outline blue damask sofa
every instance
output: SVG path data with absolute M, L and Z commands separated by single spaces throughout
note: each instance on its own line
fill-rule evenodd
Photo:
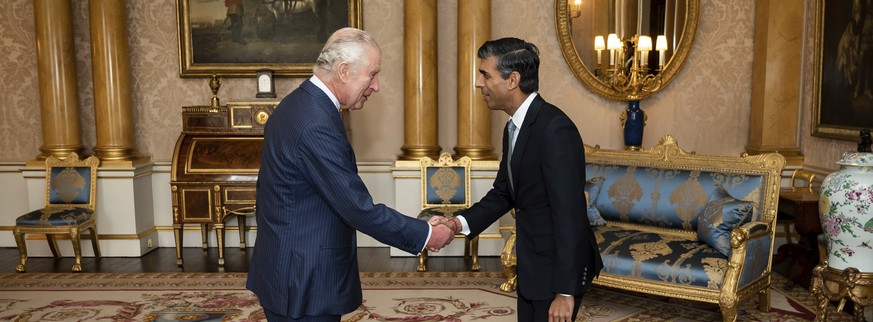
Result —
M 667 135 L 653 148 L 640 151 L 609 150 L 586 146 L 586 194 L 589 201 L 589 214 L 594 230 L 605 266 L 594 284 L 663 296 L 720 304 L 724 321 L 736 321 L 738 302 L 758 294 L 759 310 L 769 311 L 769 290 L 780 176 L 785 160 L 781 155 L 773 153 L 750 156 L 705 156 L 687 152 L 680 148 L 673 137 Z M 500 287 L 504 290 L 514 289 L 514 256 L 511 245 L 507 244 L 502 259 L 510 279 Z

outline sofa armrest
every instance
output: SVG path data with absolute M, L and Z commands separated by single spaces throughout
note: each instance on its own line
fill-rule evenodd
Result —
M 734 243 L 742 243 L 742 241 L 751 239 L 760 238 L 760 235 L 769 235 L 770 231 L 769 232 L 770 226 L 766 222 L 758 221 L 754 221 L 744 224 L 737 228 L 732 231 L 731 236 L 731 245 L 733 249 L 739 246 Z M 733 234 L 742 234 L 742 236 L 736 236 Z
M 741 288 L 748 284 L 769 273 L 772 254 L 773 231 L 771 226 L 764 222 L 750 222 L 735 229 L 731 232 L 731 245 L 732 251 L 729 260 L 729 270 L 735 270 L 735 272 L 730 272 L 726 278 L 732 275 L 738 277 L 737 286 Z

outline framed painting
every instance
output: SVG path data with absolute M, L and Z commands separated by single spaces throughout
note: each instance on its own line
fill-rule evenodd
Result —
M 816 0 L 815 66 L 812 121 L 812 136 L 855 141 L 859 141 L 859 130 L 873 127 L 873 8 L 870 1 L 860 0 Z
M 242 77 L 255 76 L 258 70 L 271 69 L 276 76 L 305 77 L 312 75 L 312 67 L 327 38 L 335 30 L 349 26 L 358 28 L 362 26 L 361 0 L 176 0 L 179 38 L 180 77 L 207 77 L 213 75 L 228 77 Z

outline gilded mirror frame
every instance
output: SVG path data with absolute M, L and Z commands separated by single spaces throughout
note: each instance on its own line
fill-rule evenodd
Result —
M 583 85 L 593 92 L 607 99 L 619 101 L 640 100 L 648 97 L 662 90 L 678 72 L 691 50 L 698 25 L 700 0 L 687 0 L 686 22 L 679 42 L 675 47 L 673 54 L 667 62 L 663 70 L 660 74 L 661 80 L 660 88 L 652 92 L 644 92 L 637 95 L 620 92 L 597 78 L 589 68 L 583 62 L 571 37 L 571 33 L 569 5 L 569 0 L 555 0 L 556 20 L 556 30 L 563 55 L 570 68 Z

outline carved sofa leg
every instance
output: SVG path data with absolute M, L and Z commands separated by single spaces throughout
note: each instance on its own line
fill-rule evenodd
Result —
M 770 287 L 767 287 L 759 292 L 758 295 L 758 310 L 763 313 L 765 313 L 769 312 L 771 306 L 770 297 Z
M 730 301 L 724 302 L 720 301 L 719 303 L 723 319 L 724 322 L 736 322 L 738 313 L 737 310 L 737 304 L 735 299 Z

